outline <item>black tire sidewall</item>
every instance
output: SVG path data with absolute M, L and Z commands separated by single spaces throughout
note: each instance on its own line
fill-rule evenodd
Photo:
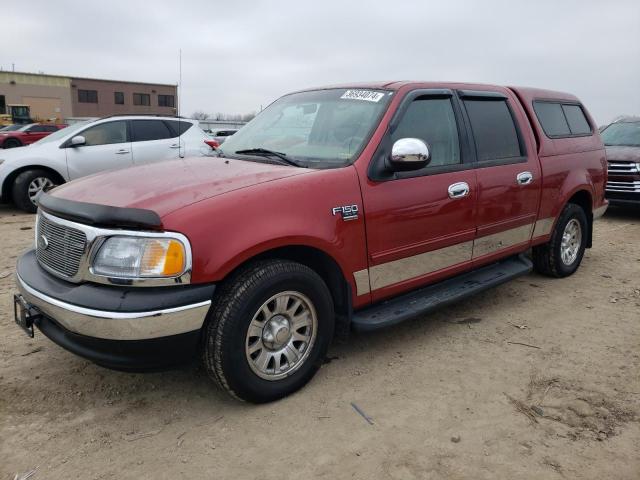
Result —
M 7 149 L 12 148 L 16 148 L 22 146 L 22 141 L 21 143 L 19 139 L 11 138 L 6 140 L 3 144 L 3 148 Z
M 586 214 L 582 208 L 577 205 L 572 204 L 568 204 L 566 208 L 559 219 L 557 224 L 552 253 L 557 272 L 563 277 L 573 274 L 580 266 L 586 248 L 588 227 Z M 581 231 L 581 243 L 580 248 L 575 260 L 571 265 L 567 265 L 562 261 L 561 254 L 561 249 L 562 237 L 566 226 L 572 219 L 576 219 L 580 223 Z
M 20 209 L 29 213 L 34 213 L 37 211 L 37 207 L 29 200 L 28 189 L 29 184 L 37 177 L 46 177 L 55 184 L 56 182 L 52 175 L 48 172 L 44 170 L 28 170 L 19 174 L 15 179 L 12 191 L 13 202 Z
M 333 306 L 330 294 L 322 279 L 312 271 L 299 270 L 291 272 L 285 272 L 264 278 L 256 287 L 246 291 L 236 301 L 241 302 L 241 306 L 225 323 L 222 334 L 225 340 L 220 346 L 221 363 L 225 378 L 230 389 L 241 398 L 252 402 L 259 403 L 276 400 L 292 393 L 306 384 L 321 366 L 333 334 L 334 320 Z M 256 375 L 249 365 L 245 352 L 246 333 L 253 316 L 267 299 L 282 291 L 297 291 L 308 297 L 316 311 L 317 319 L 317 332 L 314 344 L 304 364 L 290 376 L 274 381 L 265 380 Z

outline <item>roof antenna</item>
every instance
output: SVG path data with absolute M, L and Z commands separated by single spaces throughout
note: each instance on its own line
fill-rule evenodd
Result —
M 179 131 L 178 140 L 178 146 L 179 158 L 184 158 L 185 154 L 182 145 L 181 140 L 181 136 L 182 130 L 181 123 L 180 108 L 182 89 L 182 76 L 181 53 L 181 49 L 179 49 L 179 77 L 177 105 L 178 125 L 178 133 Z

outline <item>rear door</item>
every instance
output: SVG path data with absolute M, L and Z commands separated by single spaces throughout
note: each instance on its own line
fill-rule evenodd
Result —
M 177 132 L 172 129 L 166 122 L 160 119 L 131 120 L 133 160 L 134 164 L 145 164 L 178 158 L 180 149 Z
M 420 90 L 409 93 L 398 110 L 399 120 L 393 122 L 374 159 L 366 183 L 361 184 L 365 214 L 369 260 L 368 274 L 372 300 L 376 301 L 423 285 L 470 267 L 472 258 L 472 247 L 475 234 L 476 178 L 472 163 L 466 163 L 469 159 L 466 137 L 458 102 L 450 90 Z M 420 138 L 430 146 L 432 160 L 428 166 L 418 171 L 376 174 L 377 166 L 384 162 L 392 144 L 400 138 Z
M 531 239 L 538 211 L 542 181 L 541 170 L 528 121 L 518 102 L 509 91 L 458 91 L 471 132 L 477 163 L 478 200 L 477 205 L 477 235 L 473 249 L 474 264 L 478 265 L 526 249 Z
M 131 147 L 128 134 L 127 122 L 123 120 L 117 120 L 97 124 L 77 133 L 77 136 L 82 136 L 86 139 L 84 145 L 74 147 L 69 145 L 69 141 L 65 143 L 65 150 L 70 180 L 106 170 L 125 168 L 132 165 Z

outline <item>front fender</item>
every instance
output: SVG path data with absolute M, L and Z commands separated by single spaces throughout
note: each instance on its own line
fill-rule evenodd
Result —
M 294 176 L 260 184 L 237 190 L 193 204 L 172 212 L 161 219 L 165 228 L 183 233 L 191 242 L 193 253 L 192 282 L 217 282 L 223 279 L 232 271 L 250 259 L 272 249 L 290 246 L 307 246 L 322 251 L 335 261 L 355 291 L 353 272 L 367 268 L 365 230 L 361 196 L 357 175 L 352 165 L 344 168 L 325 170 L 318 170 L 305 175 Z M 360 216 L 354 220 L 346 221 L 332 212 L 335 206 L 358 205 Z

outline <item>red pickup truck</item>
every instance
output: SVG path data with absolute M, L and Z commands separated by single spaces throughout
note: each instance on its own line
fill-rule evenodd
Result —
M 468 84 L 392 82 L 299 91 L 280 98 L 216 150 L 215 156 L 178 160 L 97 175 L 66 184 L 40 196 L 35 249 L 21 256 L 17 265 L 16 321 L 32 336 L 34 325 L 57 344 L 98 364 L 116 369 L 135 370 L 163 367 L 198 356 L 219 385 L 238 398 L 254 402 L 274 401 L 302 387 L 321 366 L 333 335 L 384 328 L 536 270 L 549 276 L 564 277 L 575 272 L 592 240 L 592 222 L 605 212 L 606 155 L 598 131 L 583 105 L 573 95 L 537 89 Z M 567 124 L 567 130 L 557 133 L 557 124 Z

